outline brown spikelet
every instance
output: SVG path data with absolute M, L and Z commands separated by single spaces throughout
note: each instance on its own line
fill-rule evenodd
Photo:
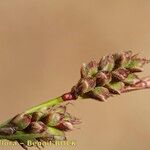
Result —
M 44 112 L 41 113 L 41 111 L 32 113 L 33 114 L 20 114 L 16 116 L 12 119 L 4 126 L 0 129 L 0 135 L 5 139 L 12 140 L 12 141 L 16 140 L 25 150 L 29 149 L 27 144 L 29 139 L 32 142 L 38 142 L 42 141 L 53 142 L 61 140 L 66 140 L 65 133 L 65 132 L 73 130 L 75 125 L 80 123 L 78 119 L 67 112 L 66 109 L 67 104 L 63 104 L 65 105 L 60 105 L 52 106 L 51 108 L 47 108 L 47 112 L 44 108 Z M 16 138 L 14 137 L 12 136 L 16 136 Z
M 144 58 L 140 58 L 138 54 L 133 54 L 132 51 L 126 51 L 124 52 L 106 55 L 101 58 L 99 63 L 94 62 L 96 61 L 91 61 L 89 64 L 82 66 L 81 71 L 81 77 L 78 83 L 78 84 L 73 87 L 71 92 L 76 98 L 79 96 L 83 97 L 87 97 L 97 99 L 102 101 L 106 101 L 106 99 L 114 94 L 121 94 L 122 92 L 123 91 L 131 86 L 133 87 L 136 83 L 141 81 L 143 79 L 141 79 L 134 73 L 142 72 L 143 70 L 143 66 L 148 63 L 150 62 L 150 61 Z

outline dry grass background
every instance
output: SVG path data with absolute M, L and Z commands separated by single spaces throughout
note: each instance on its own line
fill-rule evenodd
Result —
M 150 1 L 146 0 L 85 0 L 12 0 L 1 0 L 0 3 L 0 111 L 0 121 L 4 121 L 8 118 L 13 116 L 29 107 L 48 99 L 59 95 L 69 90 L 75 84 L 79 77 L 79 68 L 83 62 L 87 62 L 94 58 L 97 60 L 104 54 L 123 50 L 132 50 L 150 58 Z M 76 149 L 81 150 L 97 150 L 101 149 L 106 150 L 150 150 L 150 121 L 149 117 L 150 111 L 150 94 L 149 90 L 135 92 L 109 99 L 111 100 L 107 103 L 100 103 L 96 101 L 88 100 L 76 101 L 70 111 L 80 117 L 83 121 L 81 128 L 74 131 L 68 135 L 69 139 L 77 141 L 77 147 L 55 147 L 51 148 L 47 147 L 46 149 L 63 150 L 72 150 Z M 19 147 L 0 147 L 0 149 L 15 150 L 22 149 Z M 150 74 L 150 66 L 147 66 L 144 74 Z

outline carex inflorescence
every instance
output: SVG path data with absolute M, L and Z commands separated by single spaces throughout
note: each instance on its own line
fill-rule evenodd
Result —
M 19 114 L 17 115 L 9 121 L 6 125 L 1 128 L 0 129 L 0 135 L 3 135 L 5 139 L 11 140 L 16 140 L 23 148 L 27 149 L 28 143 L 27 145 L 28 141 L 29 140 L 35 143 L 37 141 L 45 141 L 47 142 L 52 141 L 50 142 L 61 141 L 66 140 L 65 132 L 73 130 L 74 126 L 75 125 L 80 123 L 80 120 L 72 115 L 66 111 L 66 108 L 67 104 L 63 105 L 60 105 L 54 106 L 35 112 L 34 112 L 30 114 Z
M 88 98 L 95 99 L 101 101 L 106 101 L 110 97 L 116 94 L 119 94 L 135 90 L 150 88 L 150 77 L 141 78 L 136 74 L 143 71 L 143 66 L 150 62 L 148 59 L 142 58 L 137 54 L 133 54 L 132 51 L 126 51 L 120 53 L 110 54 L 102 57 L 99 62 L 92 61 L 87 64 L 83 64 L 80 72 L 81 76 L 77 84 L 73 86 L 70 92 L 66 93 L 59 97 L 51 99 L 24 112 L 10 119 L 6 122 L 0 125 L 0 139 L 6 139 L 12 141 L 17 141 L 23 148 L 27 149 L 27 144 L 28 140 L 33 142 L 40 141 L 49 141 L 54 142 L 58 140 L 62 141 L 66 140 L 65 132 L 73 130 L 74 126 L 80 123 L 81 121 L 66 111 L 67 107 L 67 101 L 74 100 L 81 98 Z
M 71 92 L 74 96 L 74 97 L 78 98 L 78 96 L 88 98 L 93 98 L 102 101 L 106 101 L 107 98 L 114 95 L 115 94 L 119 94 L 123 92 L 127 87 L 131 87 L 138 83 L 139 82 L 141 82 L 141 80 L 137 75 L 136 73 L 144 71 L 143 70 L 143 66 L 149 62 L 150 62 L 150 61 L 144 58 L 140 58 L 137 54 L 133 55 L 132 51 L 127 51 L 119 53 L 111 54 L 102 57 L 99 62 L 94 61 L 94 60 L 88 63 L 89 64 L 84 64 L 81 68 L 81 77 L 78 83 L 73 87 Z

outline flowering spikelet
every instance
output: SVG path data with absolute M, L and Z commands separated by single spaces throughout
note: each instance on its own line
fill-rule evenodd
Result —
M 40 141 L 44 141 L 48 142 L 50 141 L 54 142 L 60 140 L 66 140 L 65 132 L 73 130 L 74 126 L 75 125 L 80 123 L 80 120 L 73 116 L 67 112 L 66 111 L 66 106 L 67 104 L 63 105 L 59 105 L 48 108 L 42 113 L 39 111 L 40 112 L 35 112 L 31 114 L 20 114 L 16 116 L 7 123 L 4 127 L 0 128 L 0 135 L 4 135 L 4 139 L 12 140 L 16 140 L 23 148 L 27 149 L 27 144 L 28 140 L 33 141 L 31 142 Z M 29 138 L 23 138 L 24 136 Z
M 102 57 L 99 62 L 93 61 L 90 62 L 86 65 L 85 63 L 81 68 L 81 77 L 78 83 L 72 88 L 71 93 L 76 97 L 74 98 L 78 98 L 78 96 L 83 97 L 87 97 L 96 99 L 102 101 L 106 101 L 107 98 L 115 94 L 119 94 L 123 92 L 124 90 L 125 89 L 132 86 L 136 83 L 140 82 L 142 80 L 134 73 L 142 72 L 143 70 L 143 66 L 149 62 L 147 59 L 138 57 L 138 54 L 132 54 L 132 51 L 127 51 L 119 53 L 111 54 Z

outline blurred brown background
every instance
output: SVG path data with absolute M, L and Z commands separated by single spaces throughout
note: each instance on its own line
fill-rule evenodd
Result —
M 124 50 L 132 50 L 150 58 L 150 1 L 146 0 L 81 0 L 1 0 L 0 3 L 0 113 L 0 120 L 1 122 L 30 107 L 43 101 L 57 96 L 69 90 L 76 82 L 79 78 L 79 68 L 83 62 L 87 62 L 94 58 L 98 61 L 101 56 L 110 52 L 114 52 Z M 68 135 L 69 139 L 77 141 L 77 147 L 48 147 L 45 149 L 70 150 L 74 149 L 83 150 L 97 150 L 101 149 L 106 150 L 150 150 L 150 120 L 149 116 L 150 112 L 150 94 L 149 90 L 135 92 L 109 99 L 111 100 L 107 103 L 102 103 L 90 100 L 85 100 L 77 101 L 71 109 L 71 112 L 75 114 L 81 118 L 83 122 L 80 126 L 81 129 L 77 129 Z M 0 149 L 15 150 L 22 149 L 19 147 L 0 147 Z M 145 74 L 150 74 L 149 66 L 146 66 Z

